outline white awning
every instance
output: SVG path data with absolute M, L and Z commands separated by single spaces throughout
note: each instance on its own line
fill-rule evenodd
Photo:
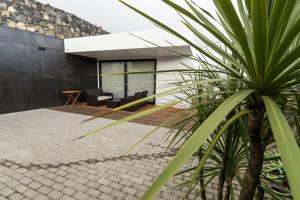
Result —
M 139 31 L 128 33 L 117 33 L 104 35 L 76 38 L 64 39 L 65 49 L 65 53 L 74 54 L 89 57 L 96 58 L 100 60 L 125 59 L 153 58 L 165 56 L 178 56 L 178 53 L 182 54 L 187 56 L 192 55 L 192 50 L 190 46 L 183 41 L 176 37 L 168 33 L 158 29 L 153 29 L 155 30 Z

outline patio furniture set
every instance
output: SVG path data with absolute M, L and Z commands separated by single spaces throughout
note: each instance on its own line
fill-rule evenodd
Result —
M 99 106 L 106 105 L 106 107 L 111 108 L 115 108 L 129 103 L 147 97 L 148 94 L 148 90 L 141 91 L 139 92 L 135 92 L 134 96 L 130 96 L 123 98 L 114 98 L 113 94 L 109 92 L 105 92 L 100 88 L 98 89 L 87 89 L 85 92 L 86 99 L 88 107 L 89 106 Z M 78 90 L 67 90 L 62 92 L 67 98 L 66 105 L 71 104 L 71 108 L 75 103 L 77 103 L 78 98 L 82 91 Z M 130 111 L 135 111 L 143 107 L 148 103 L 146 102 L 142 102 L 140 103 L 139 103 L 123 109 L 123 110 Z

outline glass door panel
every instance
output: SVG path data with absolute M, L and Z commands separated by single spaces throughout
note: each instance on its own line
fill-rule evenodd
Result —
M 128 96 L 132 96 L 136 92 L 145 91 L 143 90 L 148 90 L 148 96 L 154 94 L 154 90 L 155 82 L 154 83 L 155 77 L 154 73 L 155 69 L 155 62 L 154 60 L 152 61 L 133 61 L 127 62 L 127 69 L 128 73 L 133 72 L 154 72 L 152 73 L 148 73 L 128 74 L 127 83 L 128 81 L 127 92 Z
M 101 67 L 102 79 L 101 77 L 102 88 L 104 92 L 109 92 L 113 93 L 115 99 L 116 98 L 121 98 L 125 97 L 125 87 L 124 80 L 125 82 L 124 73 L 124 62 L 103 62 L 101 63 Z

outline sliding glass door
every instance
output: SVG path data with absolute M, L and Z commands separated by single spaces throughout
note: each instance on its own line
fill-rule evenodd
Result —
M 148 96 L 155 93 L 155 80 L 156 60 L 126 60 L 124 61 L 106 61 L 100 62 L 100 70 L 102 74 L 101 81 L 103 90 L 106 92 L 112 92 L 116 98 L 122 98 L 128 96 L 133 96 L 135 92 L 139 92 L 147 90 L 148 92 Z M 135 72 L 137 74 L 129 74 Z M 153 100 L 149 102 L 155 102 Z
M 154 86 L 155 74 L 154 76 L 155 68 L 155 61 L 130 61 L 128 62 L 127 63 L 127 69 L 128 75 L 127 82 L 127 92 L 128 96 L 133 96 L 135 92 L 148 90 L 148 96 L 154 94 Z M 135 72 L 137 74 L 129 74 Z
M 101 66 L 101 75 L 102 85 L 101 85 L 104 92 L 110 92 L 114 94 L 114 98 L 123 98 L 125 95 L 125 89 L 124 84 L 125 78 L 123 74 L 124 72 L 124 63 L 122 62 L 103 62 Z

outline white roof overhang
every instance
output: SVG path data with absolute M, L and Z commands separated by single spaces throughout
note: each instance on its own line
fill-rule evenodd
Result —
M 128 33 L 117 33 L 104 35 L 76 38 L 64 39 L 65 49 L 65 53 L 79 55 L 94 58 L 101 60 L 124 59 L 157 58 L 155 57 L 170 56 L 178 56 L 178 54 L 188 56 L 192 55 L 192 50 L 190 46 L 186 43 L 178 38 L 170 34 L 158 29 L 153 29 L 155 30 L 139 31 Z

